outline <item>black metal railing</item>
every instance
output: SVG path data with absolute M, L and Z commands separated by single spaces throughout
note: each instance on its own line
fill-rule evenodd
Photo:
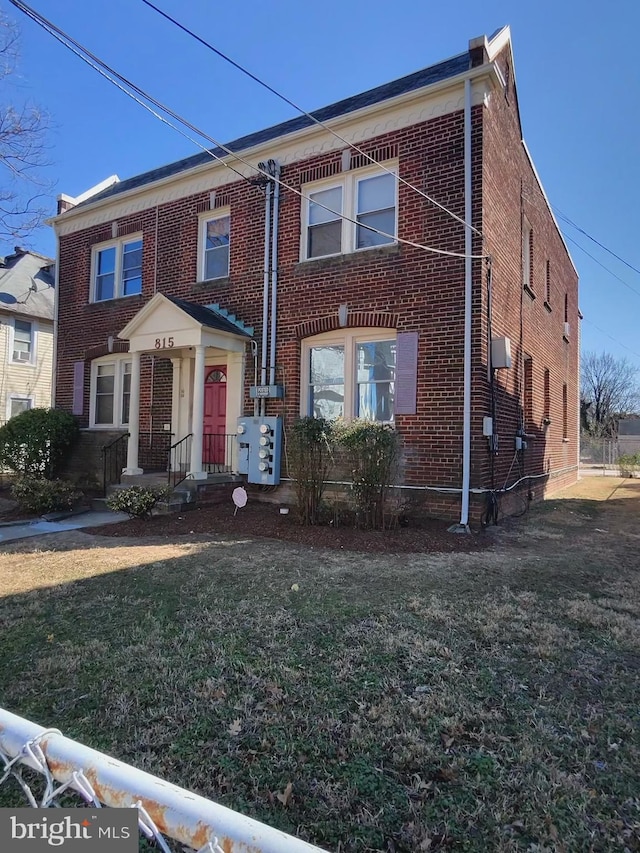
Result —
M 232 469 L 232 456 L 236 435 L 232 434 L 219 434 L 205 433 L 203 436 L 203 470 L 212 473 L 229 473 Z
M 183 438 L 169 447 L 166 457 L 166 464 L 168 472 L 168 484 L 170 488 L 174 488 L 186 478 L 190 465 L 192 438 L 192 433 L 190 433 Z
M 103 497 L 107 495 L 107 487 L 112 484 L 119 484 L 121 480 L 122 471 L 126 464 L 127 451 L 128 433 L 125 433 L 102 447 L 103 465 Z
M 167 471 L 167 454 L 171 446 L 173 437 L 173 433 L 165 431 L 155 431 L 149 432 L 141 431 L 139 434 L 139 442 L 138 465 L 146 472 Z

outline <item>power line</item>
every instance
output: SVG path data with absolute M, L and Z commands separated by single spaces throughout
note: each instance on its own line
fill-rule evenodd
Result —
M 599 332 L 604 335 L 615 343 L 622 347 L 640 360 L 640 354 L 636 352 L 608 333 L 599 327 L 587 318 L 585 316 L 584 321 L 595 328 Z
M 425 199 L 466 227 L 470 228 L 478 237 L 483 237 L 481 232 L 416 186 L 398 175 L 371 156 L 355 143 L 350 142 L 313 114 L 307 111 L 207 41 L 148 0 L 142 0 L 143 3 L 155 11 L 182 31 L 196 40 L 242 73 L 300 113 L 333 135 L 337 139 L 363 156 L 370 162 L 390 174 L 394 175 L 398 181 L 416 192 Z
M 554 209 L 562 220 L 574 228 L 594 243 L 607 252 L 636 273 L 640 274 L 640 269 L 634 266 L 612 250 L 599 241 L 575 223 L 567 216 L 561 212 L 558 208 L 554 206 Z
M 602 263 L 602 262 L 589 252 L 574 239 L 565 233 L 563 232 L 565 238 L 574 244 L 597 264 L 631 291 L 640 297 L 640 291 L 636 289 Z
M 12 4 L 26 15 L 107 80 L 162 122 L 175 130 L 215 160 L 245 180 L 249 180 L 246 176 L 231 166 L 222 158 L 177 127 L 159 114 L 140 98 L 143 98 L 201 137 L 224 151 L 227 155 L 244 164 L 261 176 L 265 173 L 249 161 L 200 129 L 106 64 L 94 54 L 62 30 L 20 0 L 9 0 Z M 478 260 L 485 260 L 485 255 L 467 255 L 420 244 L 362 223 L 311 198 L 296 188 L 286 183 L 276 176 L 271 175 L 269 179 L 279 184 L 282 188 L 355 225 L 393 241 L 439 255 L 463 259 L 467 257 Z M 137 97 L 128 90 L 127 85 L 141 97 Z

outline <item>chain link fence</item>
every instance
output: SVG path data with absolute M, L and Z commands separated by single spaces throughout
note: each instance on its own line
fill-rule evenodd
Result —
M 322 853 L 321 849 L 144 772 L 63 736 L 57 729 L 45 729 L 0 707 L 0 804 L 6 807 L 20 807 L 26 804 L 34 808 L 86 806 L 90 808 L 125 807 L 137 808 L 142 850 L 160 849 L 165 853 L 306 853 Z
M 616 468 L 620 452 L 618 440 L 611 438 L 599 438 L 582 435 L 580 445 L 580 462 L 582 466 L 596 467 L 600 467 L 604 470 Z

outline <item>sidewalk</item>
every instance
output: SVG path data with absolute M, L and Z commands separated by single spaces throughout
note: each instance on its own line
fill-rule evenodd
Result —
M 89 527 L 120 522 L 128 519 L 127 514 L 118 512 L 89 510 L 80 514 L 74 514 L 53 520 L 43 518 L 27 522 L 18 522 L 5 524 L 0 526 L 0 545 L 24 538 L 79 529 Z

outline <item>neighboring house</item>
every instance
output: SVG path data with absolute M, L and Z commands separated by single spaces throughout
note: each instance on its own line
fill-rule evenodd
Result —
M 30 408 L 51 406 L 54 326 L 54 260 L 22 248 L 16 247 L 14 253 L 0 259 L 0 348 L 2 363 L 0 374 L 0 421 L 4 421 Z
M 636 454 L 640 452 L 640 417 L 629 417 L 621 419 L 618 423 L 618 449 L 620 455 Z
M 171 462 L 194 480 L 206 478 L 213 462 L 247 473 L 250 481 L 277 484 L 281 437 L 298 415 L 365 417 L 394 423 L 404 443 L 399 485 L 428 512 L 466 521 L 479 516 L 488 489 L 501 490 L 506 511 L 515 495 L 535 498 L 576 480 L 578 468 L 578 277 L 522 137 L 509 28 L 472 40 L 464 54 L 317 111 L 314 115 L 341 137 L 303 116 L 230 143 L 246 164 L 219 149 L 195 156 L 71 199 L 62 195 L 53 225 L 59 238 L 59 332 L 56 404 L 76 414 L 98 445 L 128 431 L 127 474 L 165 464 L 168 443 L 184 440 Z M 260 446 L 258 428 L 263 421 L 268 434 Z

